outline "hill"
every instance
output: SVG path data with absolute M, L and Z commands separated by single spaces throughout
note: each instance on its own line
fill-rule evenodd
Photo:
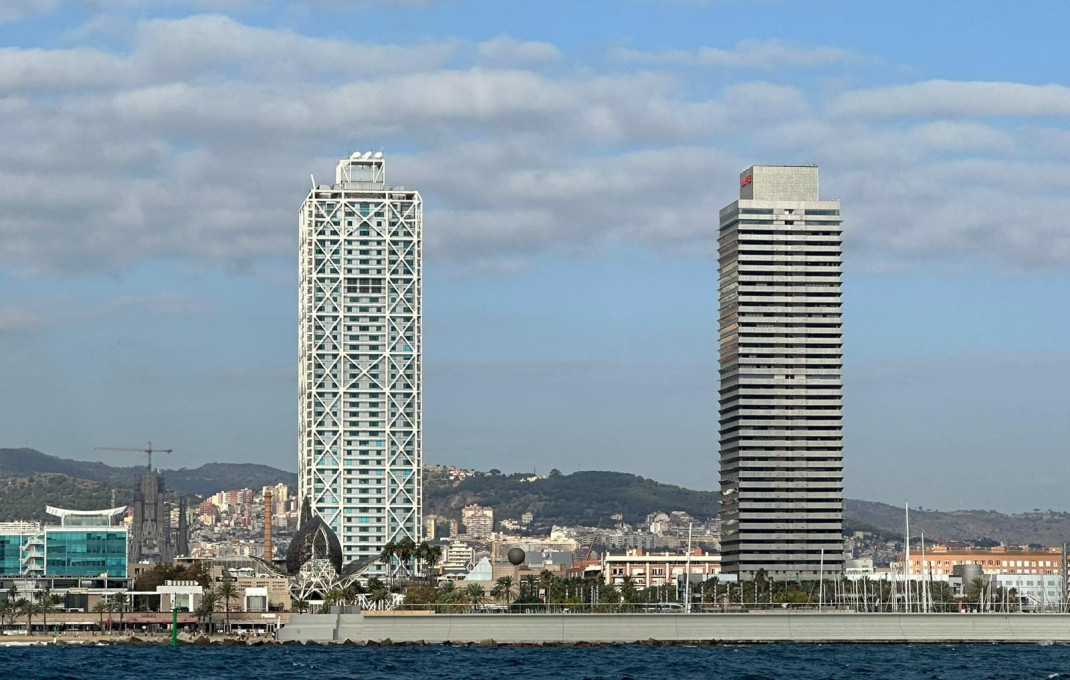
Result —
M 695 491 L 626 473 L 597 471 L 582 471 L 567 475 L 555 474 L 529 482 L 526 475 L 478 474 L 457 482 L 451 481 L 443 468 L 427 468 L 424 481 L 425 512 L 452 518 L 459 517 L 463 506 L 473 503 L 493 507 L 497 516 L 518 518 L 525 512 L 532 512 L 539 527 L 553 524 L 597 526 L 600 522 L 608 525 L 612 514 L 620 514 L 626 522 L 637 523 L 654 511 L 682 510 L 702 519 L 716 516 L 718 493 Z
M 606 525 L 610 515 L 618 513 L 630 524 L 640 523 L 647 514 L 656 511 L 683 510 L 700 519 L 716 516 L 719 494 L 714 491 L 696 491 L 619 472 L 579 472 L 526 481 L 527 475 L 477 474 L 460 481 L 451 481 L 443 468 L 428 468 L 425 477 L 425 512 L 459 519 L 461 507 L 473 503 L 493 507 L 497 518 L 519 518 L 523 512 L 532 512 L 540 528 L 551 524 L 596 526 L 600 521 Z M 927 539 L 949 541 L 972 541 L 980 544 L 1057 545 L 1070 539 L 1070 513 L 1049 511 L 1007 515 L 993 510 L 924 511 L 911 509 L 911 527 L 914 537 L 925 531 Z M 897 539 L 903 536 L 903 508 L 882 503 L 847 499 L 845 503 L 845 529 L 869 531 L 888 538 Z
M 610 524 L 610 515 L 620 514 L 627 523 L 638 524 L 651 512 L 681 510 L 701 519 L 716 517 L 719 493 L 712 491 L 696 491 L 626 473 L 602 471 L 582 471 L 567 475 L 557 474 L 529 481 L 526 474 L 477 473 L 460 481 L 451 481 L 445 467 L 428 467 L 424 479 L 424 512 L 457 519 L 463 507 L 472 503 L 493 507 L 498 518 L 519 518 L 524 512 L 532 512 L 538 526 Z M 110 507 L 113 492 L 118 505 L 129 503 L 133 485 L 144 470 L 143 466 L 118 467 L 102 463 L 63 459 L 31 449 L 0 449 L 0 520 L 43 518 L 46 503 L 79 510 Z M 940 511 L 911 509 L 912 534 L 925 533 L 928 539 L 970 541 L 985 543 L 1057 545 L 1070 539 L 1070 513 L 1052 511 L 1010 514 L 989 510 Z M 296 488 L 297 474 L 262 465 L 237 463 L 209 463 L 193 469 L 163 470 L 167 487 L 179 493 L 205 495 L 221 490 L 247 487 L 255 489 L 282 482 Z M 847 499 L 845 503 L 845 529 L 871 531 L 893 538 L 903 536 L 903 508 L 882 503 Z
M 971 541 L 992 545 L 1002 543 L 1019 545 L 1038 544 L 1054 546 L 1070 539 L 1070 513 L 1052 511 L 1008 514 L 987 510 L 932 511 L 912 508 L 910 514 L 911 532 L 915 537 L 924 532 L 927 539 L 943 541 Z M 847 499 L 845 503 L 845 518 L 859 527 L 876 527 L 901 538 L 904 528 L 904 508 L 881 503 Z
M 117 467 L 98 462 L 77 461 L 48 455 L 32 449 L 0 449 L 0 521 L 15 519 L 45 519 L 44 506 L 48 504 L 73 509 L 98 509 L 110 506 L 113 493 L 117 504 L 128 504 L 132 497 L 132 487 L 145 470 L 144 466 Z M 162 470 L 166 487 L 174 492 L 204 496 L 221 490 L 247 487 L 255 489 L 281 482 L 296 487 L 297 474 L 258 464 L 230 463 L 209 463 L 193 469 Z
M 46 514 L 45 507 L 51 505 L 76 510 L 91 510 L 107 508 L 131 503 L 133 490 L 129 487 L 116 487 L 100 482 L 54 473 L 42 473 L 28 477 L 8 479 L 0 483 L 0 521 L 21 520 L 37 520 L 55 522 L 55 518 Z

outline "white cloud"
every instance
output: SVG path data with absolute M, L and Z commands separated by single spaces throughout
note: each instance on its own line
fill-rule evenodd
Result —
M 205 73 L 218 73 L 220 68 L 237 68 L 253 77 L 287 81 L 302 80 L 321 74 L 389 74 L 440 67 L 454 51 L 453 42 L 408 46 L 359 43 L 333 39 L 308 37 L 286 30 L 251 27 L 221 15 L 198 15 L 176 20 L 150 20 L 139 25 L 136 32 L 137 52 L 133 57 L 155 78 L 189 78 Z
M 38 14 L 46 14 L 55 11 L 65 0 L 6 0 L 0 3 L 0 22 L 12 22 L 19 21 Z
M 843 199 L 851 247 L 882 262 L 963 254 L 1011 263 L 1070 264 L 1062 225 L 1069 164 L 1051 151 L 1069 139 L 1059 126 L 1018 128 L 982 118 L 963 121 L 937 111 L 910 121 L 862 115 L 886 89 L 827 94 L 778 83 L 724 78 L 712 84 L 668 67 L 600 73 L 568 63 L 553 46 L 503 36 L 471 48 L 458 41 L 396 46 L 311 37 L 287 30 L 253 27 L 223 16 L 204 15 L 137 23 L 126 51 L 83 48 L 2 50 L 0 65 L 0 262 L 14 266 L 77 269 L 120 268 L 143 258 L 165 256 L 243 266 L 294 253 L 294 211 L 307 190 L 308 174 L 330 175 L 334 159 L 358 148 L 385 147 L 391 181 L 419 188 L 426 195 L 428 255 L 461 270 L 506 271 L 521 268 L 532 256 L 548 252 L 591 253 L 609 243 L 627 242 L 674 250 L 711 252 L 717 209 L 732 199 L 734 174 L 751 162 L 818 162 L 826 189 Z M 690 56 L 728 65 L 749 54 L 751 64 L 832 62 L 840 57 L 826 51 L 767 43 L 740 43 L 731 56 L 706 50 Z M 1020 182 L 1040 156 L 1049 159 L 1040 178 Z M 527 69 L 514 60 L 533 60 L 540 70 Z
M 87 89 L 120 83 L 130 78 L 130 64 L 121 57 L 94 49 L 85 48 L 63 49 L 59 50 L 4 48 L 0 50 L 0 91 L 16 92 L 27 94 L 35 91 L 60 88 L 65 89 Z
M 1070 88 L 1062 85 L 1036 85 L 1007 82 L 964 82 L 941 80 L 933 80 L 911 84 L 846 92 L 830 102 L 829 109 L 834 116 L 872 118 L 933 116 L 950 117 L 1070 117 Z
M 732 49 L 704 47 L 693 50 L 642 51 L 625 48 L 616 48 L 610 52 L 610 57 L 619 62 L 629 64 L 767 69 L 786 66 L 811 67 L 841 63 L 860 58 L 857 54 L 844 49 L 828 47 L 803 47 L 773 39 L 762 41 L 741 41 Z
M 502 35 L 478 45 L 478 58 L 481 65 L 496 67 L 512 67 L 519 66 L 529 63 L 548 62 L 560 59 L 561 55 L 557 47 L 549 43 L 529 41 L 521 42 L 508 35 Z

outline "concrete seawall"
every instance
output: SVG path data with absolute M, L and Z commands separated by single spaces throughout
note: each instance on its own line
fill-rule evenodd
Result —
M 343 614 L 291 615 L 289 623 L 280 629 L 278 639 L 308 642 L 377 642 L 474 643 L 490 641 L 506 644 L 569 643 L 628 643 L 645 641 L 750 643 L 765 642 L 1070 642 L 1070 615 L 1052 614 L 881 614 L 776 612 L 772 613 L 672 614 L 541 614 L 379 615 Z

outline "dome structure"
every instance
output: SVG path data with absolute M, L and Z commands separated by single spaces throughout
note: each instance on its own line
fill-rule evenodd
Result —
M 286 557 L 286 570 L 291 575 L 297 574 L 303 565 L 310 561 L 320 559 L 329 561 L 336 574 L 341 573 L 343 556 L 340 542 L 336 534 L 320 516 L 312 514 L 309 499 L 305 498 L 301 510 L 302 524 L 288 546 Z

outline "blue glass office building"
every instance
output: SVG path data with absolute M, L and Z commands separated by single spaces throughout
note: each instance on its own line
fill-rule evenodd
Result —
M 74 511 L 49 507 L 46 512 L 60 518 L 60 525 L 45 525 L 34 522 L 17 522 L 0 524 L 0 577 L 39 577 L 50 578 L 106 576 L 110 578 L 127 578 L 128 531 L 126 527 L 115 524 L 126 508 L 119 508 L 97 511 Z

